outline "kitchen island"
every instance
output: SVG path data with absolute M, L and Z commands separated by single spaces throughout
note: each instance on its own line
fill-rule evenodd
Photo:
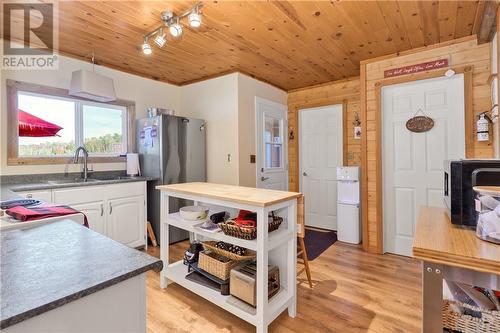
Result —
M 169 244 L 169 227 L 173 226 L 190 232 L 197 236 L 225 242 L 252 250 L 256 252 L 256 307 L 254 308 L 234 297 L 221 295 L 221 293 L 186 279 L 188 270 L 182 261 L 169 264 L 169 253 L 168 246 L 161 246 L 161 258 L 164 264 L 160 279 L 161 288 L 166 288 L 168 280 L 174 282 L 255 326 L 258 333 L 267 332 L 268 325 L 287 308 L 289 317 L 296 317 L 297 297 L 296 286 L 297 228 L 296 224 L 297 208 L 297 199 L 303 195 L 299 193 L 226 185 L 196 182 L 190 183 L 157 186 L 161 193 L 161 244 Z M 181 218 L 178 212 L 170 212 L 169 207 L 169 196 L 194 201 L 196 205 L 203 205 L 210 208 L 216 207 L 228 210 L 247 210 L 257 213 L 257 239 L 251 240 L 237 238 L 221 233 L 210 233 L 196 227 L 201 221 L 188 221 Z M 279 291 L 272 297 L 268 299 L 268 264 L 279 267 L 281 285 Z M 278 230 L 268 233 L 268 215 L 271 211 L 284 219 Z
M 145 271 L 162 269 L 162 262 L 146 254 L 118 243 L 100 234 L 69 220 L 22 229 L 1 232 L 1 330 L 6 333 L 33 332 L 146 332 L 146 310 Z
M 443 280 L 449 280 L 475 286 L 479 286 L 496 290 L 500 290 L 500 245 L 486 242 L 476 237 L 474 230 L 461 228 L 452 224 L 444 208 L 425 207 L 421 210 L 415 233 L 413 245 L 413 257 L 422 260 L 423 300 L 423 333 L 443 333 L 442 310 Z

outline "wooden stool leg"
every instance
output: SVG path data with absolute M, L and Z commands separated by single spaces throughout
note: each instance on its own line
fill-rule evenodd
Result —
M 311 288 L 313 288 L 311 274 L 310 270 L 309 265 L 305 243 L 303 238 L 299 238 L 299 244 L 301 249 L 303 262 L 304 264 L 306 273 L 310 287 Z
M 147 232 L 148 236 L 151 241 L 153 246 L 156 247 L 158 246 L 156 238 L 150 222 L 148 220 L 147 222 Z

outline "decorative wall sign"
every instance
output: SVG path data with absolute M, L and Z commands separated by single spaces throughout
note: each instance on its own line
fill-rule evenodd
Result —
M 355 120 L 353 121 L 354 129 L 354 139 L 361 139 L 361 122 L 358 114 L 356 111 L 355 116 Z
M 354 129 L 354 139 L 361 139 L 361 126 L 355 126 Z
M 414 116 L 407 121 L 406 123 L 406 127 L 409 131 L 417 133 L 427 132 L 428 131 L 434 127 L 434 123 L 433 119 L 429 117 L 424 113 L 422 109 L 418 109 Z M 421 113 L 424 115 L 419 116 L 416 114 Z
M 416 73 L 424 71 L 436 69 L 443 68 L 448 66 L 448 59 L 440 59 L 432 61 L 403 67 L 390 69 L 384 71 L 384 78 L 386 78 L 404 75 Z

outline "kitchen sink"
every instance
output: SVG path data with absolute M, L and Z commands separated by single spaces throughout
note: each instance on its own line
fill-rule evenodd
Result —
M 64 184 L 83 183 L 91 183 L 100 182 L 101 180 L 90 178 L 89 177 L 86 181 L 82 178 L 73 178 L 75 179 L 70 179 L 56 180 L 48 181 L 48 183 L 57 185 L 58 184 Z

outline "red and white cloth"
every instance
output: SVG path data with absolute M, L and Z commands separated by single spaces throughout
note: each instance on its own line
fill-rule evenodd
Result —
M 30 221 L 53 217 L 62 216 L 78 213 L 81 213 L 81 212 L 72 208 L 68 206 L 60 205 L 44 205 L 42 206 L 31 207 L 17 206 L 6 210 L 6 214 L 20 221 Z M 89 227 L 87 217 L 82 213 L 84 217 L 84 226 Z

